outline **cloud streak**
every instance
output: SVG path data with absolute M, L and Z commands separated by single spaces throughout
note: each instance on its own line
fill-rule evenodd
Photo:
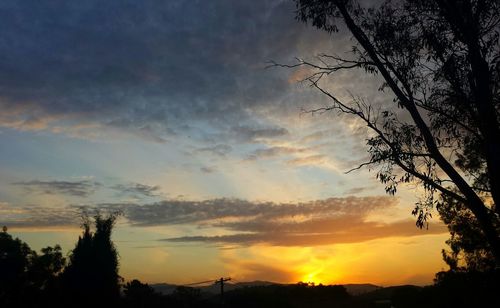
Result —
M 234 137 L 236 139 L 243 142 L 257 142 L 261 140 L 283 137 L 289 134 L 288 130 L 284 128 L 280 127 L 261 127 L 239 126 L 235 126 L 231 128 L 231 133 Z
M 276 147 L 271 147 L 262 149 L 258 149 L 254 151 L 247 156 L 247 160 L 251 160 L 266 159 L 273 158 L 285 155 L 290 155 L 305 152 L 309 150 L 304 148 L 291 147 L 279 146 L 274 146 Z
M 314 166 L 324 164 L 327 160 L 327 156 L 322 154 L 315 154 L 317 155 L 312 155 L 304 157 L 301 157 L 293 159 L 287 161 L 287 164 L 294 166 L 306 166 L 310 165 Z
M 81 210 L 74 207 L 51 207 L 29 206 L 14 206 L 10 204 L 0 202 L 0 225 L 9 227 L 20 228 L 36 228 L 59 227 L 78 227 L 80 224 Z
M 369 214 L 394 207 L 397 202 L 395 198 L 385 197 L 356 197 L 332 198 L 310 202 L 293 204 L 254 203 L 238 200 L 215 200 L 211 202 L 193 203 L 184 203 L 182 215 L 168 206 L 169 210 L 164 215 L 168 214 L 171 223 L 197 223 L 203 227 L 215 227 L 225 229 L 232 232 L 231 234 L 211 236 L 202 235 L 171 238 L 163 239 L 168 242 L 198 242 L 247 245 L 258 244 L 266 244 L 278 246 L 310 246 L 361 242 L 381 238 L 399 236 L 412 236 L 447 232 L 443 224 L 438 224 L 429 230 L 423 231 L 417 228 L 413 220 L 405 220 L 388 223 L 371 221 L 367 220 Z M 145 223 L 145 216 L 137 216 L 129 212 L 129 219 L 134 220 L 141 225 Z M 154 217 L 155 225 L 158 219 L 160 215 Z M 218 204 L 217 210 L 211 207 Z
M 131 183 L 127 184 L 118 184 L 110 187 L 110 188 L 118 191 L 122 194 L 137 196 L 155 197 L 159 195 L 160 188 L 161 187 L 156 185 L 154 186 L 138 183 Z
M 230 145 L 224 144 L 217 144 L 215 145 L 206 147 L 202 147 L 195 150 L 195 153 L 206 153 L 211 154 L 217 156 L 224 157 L 232 151 L 233 149 Z
M 219 220 L 230 219 L 235 219 L 243 221 L 249 219 L 256 221 L 270 222 L 282 219 L 302 218 L 313 219 L 320 217 L 330 217 L 356 215 L 363 217 L 373 211 L 390 207 L 396 205 L 396 198 L 382 197 L 355 197 L 335 198 L 299 203 L 254 202 L 246 200 L 223 198 L 198 201 L 176 200 L 167 200 L 155 203 L 142 205 L 132 204 L 124 209 L 128 219 L 134 224 L 144 226 L 150 226 L 168 224 L 204 224 L 209 223 L 213 225 L 232 228 L 230 222 L 219 222 Z
M 250 245 L 257 244 L 266 244 L 276 246 L 313 246 L 361 242 L 389 237 L 403 237 L 447 233 L 446 227 L 440 224 L 435 225 L 428 230 L 421 230 L 416 227 L 414 221 L 410 220 L 405 220 L 393 223 L 385 223 L 363 222 L 354 220 L 350 222 L 347 217 L 343 222 L 327 219 L 304 224 L 297 223 L 292 226 L 275 226 L 272 231 L 267 230 L 253 233 L 240 233 L 227 235 L 213 236 L 188 236 L 164 239 L 164 241 L 171 242 L 198 242 L 228 244 Z M 324 232 L 313 232 L 318 229 Z M 295 232 L 298 228 L 301 232 Z
M 28 192 L 32 193 L 53 194 L 53 195 L 57 194 L 73 196 L 78 197 L 87 197 L 95 192 L 102 185 L 98 182 L 86 180 L 74 181 L 47 181 L 31 180 L 33 181 L 20 182 L 16 182 L 11 184 L 24 188 Z

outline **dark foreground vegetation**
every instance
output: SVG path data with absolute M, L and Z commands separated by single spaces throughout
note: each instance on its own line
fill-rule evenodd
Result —
M 447 272 L 438 273 L 434 285 L 425 287 L 405 286 L 382 288 L 354 296 L 348 293 L 346 287 L 339 285 L 329 286 L 301 283 L 288 285 L 272 284 L 247 286 L 227 291 L 224 295 L 205 292 L 197 288 L 178 286 L 169 294 L 159 293 L 152 287 L 137 280 L 126 282 L 118 275 L 119 265 L 118 254 L 111 239 L 112 230 L 116 219 L 116 215 L 103 216 L 97 215 L 92 219 L 84 217 L 82 234 L 78 239 L 74 249 L 65 258 L 59 245 L 43 248 L 40 253 L 34 251 L 24 242 L 10 235 L 6 227 L 0 232 L 0 307 L 21 307 L 25 308 L 48 307 L 242 307 L 435 307 L 455 307 L 500 306 L 498 294 L 499 276 L 494 270 L 478 271 L 455 268 Z

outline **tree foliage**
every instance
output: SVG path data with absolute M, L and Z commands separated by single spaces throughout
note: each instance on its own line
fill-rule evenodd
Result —
M 0 303 L 8 304 L 15 302 L 18 293 L 26 287 L 27 277 L 27 272 L 33 256 L 33 252 L 27 244 L 18 239 L 14 239 L 11 235 L 7 233 L 5 226 L 3 230 L 0 234 L 0 272 L 2 276 L 0 280 Z
M 127 303 L 127 307 L 135 307 L 140 308 L 151 307 L 155 307 L 160 306 L 161 298 L 160 294 L 154 291 L 152 287 L 145 283 L 143 283 L 136 279 L 130 281 L 125 284 L 123 292 L 125 296 L 124 298 L 126 303 Z
M 121 278 L 118 273 L 119 267 L 118 253 L 111 239 L 112 231 L 119 214 L 110 214 L 105 217 L 98 213 L 92 219 L 85 214 L 83 218 L 83 231 L 70 255 L 68 264 L 63 256 L 61 247 L 57 245 L 40 249 L 41 253 L 31 250 L 27 243 L 11 236 L 5 226 L 0 234 L 0 307 L 7 307 L 67 307 L 112 307 L 119 303 L 120 298 Z
M 444 250 L 442 252 L 444 261 L 447 263 L 451 271 L 464 272 L 462 271 L 485 272 L 495 269 L 495 260 L 484 234 L 477 220 L 473 214 L 466 206 L 451 199 L 445 198 L 445 201 L 437 208 L 442 220 L 448 227 L 451 236 L 446 242 L 450 248 L 450 251 Z M 497 216 L 491 214 L 496 230 L 500 233 L 500 221 Z
M 65 265 L 65 259 L 62 254 L 61 248 L 58 244 L 53 247 L 42 248 L 40 254 L 30 248 L 28 244 L 17 238 L 13 238 L 7 231 L 6 226 L 0 233 L 0 306 L 4 307 L 28 307 L 35 304 L 41 305 L 47 301 L 47 297 L 52 294 L 56 286 L 58 277 Z
M 499 42 L 500 4 L 494 0 L 422 0 L 386 1 L 374 7 L 364 6 L 353 0 L 296 0 L 297 18 L 327 32 L 334 33 L 340 31 L 339 22 L 351 33 L 355 43 L 349 57 L 323 54 L 312 61 L 301 60 L 291 65 L 273 64 L 284 67 L 308 67 L 314 71 L 305 81 L 331 99 L 331 105 L 311 112 L 332 110 L 351 115 L 362 121 L 374 133 L 366 140 L 371 159 L 362 165 L 377 170 L 376 177 L 385 184 L 387 193 L 394 194 L 401 183 L 417 183 L 424 191 L 413 212 L 419 227 L 424 227 L 433 207 L 441 207 L 441 213 L 459 214 L 458 204 L 468 210 L 485 239 L 487 248 L 495 258 L 496 265 L 500 266 L 500 235 L 496 226 L 500 212 L 500 184 L 500 46 Z M 388 93 L 393 101 L 380 105 L 355 96 L 349 101 L 341 100 L 339 95 L 328 90 L 327 81 L 337 71 L 360 69 L 381 81 L 379 90 Z
M 71 299 L 77 298 L 82 303 L 97 304 L 95 303 L 108 304 L 115 302 L 119 298 L 121 278 L 118 273 L 119 267 L 118 253 L 111 239 L 112 231 L 118 216 L 117 214 L 110 214 L 105 218 L 99 213 L 94 216 L 95 231 L 91 231 L 91 220 L 86 214 L 83 218 L 83 233 L 79 238 L 69 258 L 69 264 L 65 269 L 63 275 L 63 285 Z

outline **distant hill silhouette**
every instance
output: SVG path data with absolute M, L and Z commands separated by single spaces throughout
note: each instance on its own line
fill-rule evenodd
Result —
M 384 288 L 382 287 L 371 284 L 343 284 L 343 285 L 346 289 L 346 290 L 349 294 L 354 296 L 363 294 L 371 292 L 377 290 Z
M 250 282 L 243 282 L 233 283 L 225 282 L 224 287 L 225 291 L 230 291 L 241 288 L 246 287 L 261 286 L 278 285 L 282 284 L 273 282 L 265 281 L 252 281 Z M 149 284 L 156 292 L 166 295 L 172 294 L 179 285 L 164 283 Z M 194 286 L 194 288 L 199 289 L 203 293 L 209 294 L 211 295 L 220 293 L 220 285 L 211 284 L 210 285 L 198 286 Z
M 372 284 L 344 284 L 345 289 L 350 295 L 355 296 L 364 294 L 372 292 L 377 290 L 386 289 L 382 287 Z M 285 284 L 273 282 L 257 280 L 257 281 L 244 282 L 232 283 L 228 282 L 224 284 L 225 291 L 230 291 L 245 287 L 263 286 L 278 285 L 287 285 Z M 172 294 L 179 285 L 165 283 L 149 284 L 156 292 L 166 295 Z M 199 289 L 202 293 L 213 294 L 220 294 L 220 286 L 218 285 L 212 284 L 203 286 L 195 287 L 193 288 Z
M 154 284 L 149 284 L 150 288 L 151 287 L 157 292 L 164 295 L 169 295 L 173 293 L 178 286 L 178 285 L 173 284 L 161 283 L 158 283 Z

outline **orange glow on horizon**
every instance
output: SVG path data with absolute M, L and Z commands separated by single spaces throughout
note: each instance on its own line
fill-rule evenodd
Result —
M 322 284 L 327 284 L 319 279 L 319 277 L 317 277 L 318 272 L 312 272 L 310 273 L 305 275 L 300 281 L 305 283 L 317 285 Z
M 426 285 L 432 283 L 435 273 L 442 270 L 445 266 L 440 256 L 440 252 L 444 245 L 447 234 L 421 236 L 389 238 L 357 243 L 330 245 L 310 247 L 292 247 L 258 246 L 229 250 L 222 252 L 226 270 L 240 281 L 266 280 L 281 283 L 294 283 L 301 282 L 328 285 L 358 283 L 371 283 L 382 286 L 405 284 Z M 258 264 L 252 260 L 259 260 Z
M 214 246 L 184 246 L 182 250 L 175 246 L 165 245 L 155 239 L 166 236 L 155 229 L 140 230 L 129 228 L 117 228 L 114 238 L 117 248 L 120 253 L 120 273 L 126 280 L 135 279 L 150 283 L 164 283 L 184 284 L 216 278 L 222 275 L 232 277 L 238 281 L 269 281 L 279 283 L 296 283 L 301 282 L 327 285 L 357 283 L 371 283 L 382 286 L 406 284 L 426 285 L 432 283 L 435 273 L 446 268 L 440 253 L 449 234 L 437 234 L 407 237 L 394 237 L 361 242 L 307 247 L 293 246 L 252 245 L 248 246 L 231 246 L 226 249 Z M 33 249 L 37 250 L 48 245 L 60 244 L 65 251 L 73 249 L 81 229 L 66 229 L 62 232 L 27 229 L 17 230 L 13 235 L 27 241 Z M 152 240 L 143 242 L 144 237 Z

